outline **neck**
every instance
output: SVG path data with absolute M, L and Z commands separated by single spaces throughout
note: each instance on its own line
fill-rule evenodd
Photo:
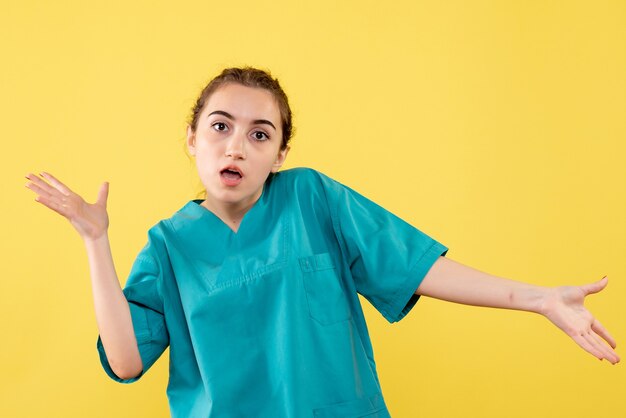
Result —
M 248 200 L 233 203 L 216 201 L 208 197 L 200 204 L 215 214 L 227 226 L 236 233 L 238 230 L 242 220 L 245 215 L 254 205 L 260 197 L 261 193 L 259 195 L 255 196 Z

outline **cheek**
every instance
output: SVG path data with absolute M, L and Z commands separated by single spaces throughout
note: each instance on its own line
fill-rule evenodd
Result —
M 273 153 L 266 150 L 262 151 L 264 152 L 259 153 L 258 158 L 257 160 L 260 166 L 267 167 L 271 166 L 275 161 L 277 156 Z
M 224 151 L 222 146 L 219 141 L 212 141 L 211 138 L 204 138 L 196 143 L 196 157 L 201 158 L 205 160 L 209 160 L 220 156 Z

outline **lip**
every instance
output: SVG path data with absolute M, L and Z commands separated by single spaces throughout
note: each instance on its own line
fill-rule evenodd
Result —
M 228 187 L 234 187 L 238 185 L 242 182 L 244 175 L 241 169 L 235 165 L 229 165 L 222 168 L 219 172 L 220 179 L 223 184 Z M 234 171 L 240 174 L 239 178 L 228 176 L 224 176 L 223 172 L 226 170 Z
M 242 178 L 244 177 L 244 173 L 243 172 L 238 166 L 234 165 L 229 165 L 224 167 L 219 170 L 220 176 L 225 170 L 229 170 L 238 172 L 241 176 Z

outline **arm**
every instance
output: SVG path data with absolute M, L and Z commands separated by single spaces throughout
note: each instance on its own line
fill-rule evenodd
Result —
M 128 303 L 121 289 L 112 258 L 108 235 L 106 234 L 95 240 L 84 240 L 90 265 L 92 289 L 97 322 L 101 339 L 110 365 L 115 374 L 122 379 L 130 379 L 140 374 L 143 368 L 133 327 Z
M 108 182 L 101 186 L 96 204 L 89 204 L 51 175 L 45 173 L 41 175 L 47 182 L 32 173 L 25 177 L 31 181 L 25 186 L 37 193 L 37 201 L 67 218 L 79 233 L 85 245 L 89 262 L 96 318 L 102 342 L 112 369 L 120 378 L 127 379 L 137 376 L 143 368 L 134 332 L 128 303 L 121 289 L 115 269 L 108 238 L 108 215 L 106 209 L 106 202 L 108 194 Z
M 479 271 L 444 257 L 440 257 L 433 265 L 418 288 L 416 294 L 468 305 L 520 310 L 542 314 L 567 334 L 584 349 L 601 360 L 606 359 L 614 365 L 621 360 L 614 350 L 616 346 L 615 341 L 605 328 L 583 306 L 584 299 L 587 295 L 599 292 L 607 285 L 608 279 L 604 278 L 598 282 L 582 286 L 567 286 L 552 288 L 537 286 L 498 277 Z M 610 344 L 610 347 L 601 340 L 601 338 Z

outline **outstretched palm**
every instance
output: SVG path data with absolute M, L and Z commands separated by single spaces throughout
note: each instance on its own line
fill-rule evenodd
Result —
M 25 185 L 39 196 L 35 200 L 51 209 L 68 219 L 84 240 L 85 239 L 95 240 L 106 233 L 108 227 L 109 221 L 106 207 L 109 187 L 108 183 L 104 183 L 99 190 L 97 201 L 92 204 L 88 203 L 79 195 L 73 192 L 66 186 L 50 174 L 42 173 L 40 177 L 33 174 L 29 174 L 25 177 L 31 182 Z
M 551 296 L 546 302 L 543 308 L 543 314 L 552 322 L 567 334 L 584 349 L 601 360 L 606 359 L 614 364 L 621 360 L 615 352 L 616 343 L 614 339 L 602 325 L 584 306 L 585 297 L 604 289 L 609 281 L 605 276 L 601 281 L 582 286 L 564 286 L 555 288 Z M 602 341 L 606 341 L 610 347 Z

